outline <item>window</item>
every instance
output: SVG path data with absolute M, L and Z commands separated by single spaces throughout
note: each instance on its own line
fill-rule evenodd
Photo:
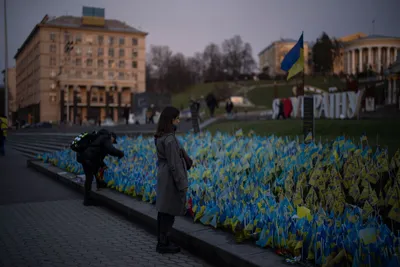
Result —
M 87 71 L 87 76 L 86 74 L 87 78 L 92 78 L 93 74 L 92 71 Z
M 119 61 L 119 68 L 125 68 L 125 61 L 121 61 L 123 60 Z
M 104 67 L 104 60 L 98 60 L 97 67 L 102 68 Z
M 82 36 L 79 32 L 77 35 L 76 33 L 75 40 L 76 43 L 81 43 L 82 41 Z
M 75 52 L 77 53 L 75 54 L 79 56 L 80 54 L 81 56 L 82 51 L 80 47 L 76 47 Z
M 108 56 L 110 57 L 114 57 L 114 49 L 113 48 L 109 48 L 108 52 Z
M 114 43 L 114 37 L 110 36 L 108 40 L 108 44 L 111 45 L 115 44 Z
M 50 47 L 49 51 L 50 49 L 50 53 L 55 53 L 56 51 L 56 45 L 55 44 L 51 44 Z
M 101 36 L 98 36 L 97 40 L 98 38 L 98 43 L 99 45 L 103 45 L 104 41 L 104 36 L 100 35 Z
M 133 46 L 137 46 L 138 45 L 138 41 L 137 38 L 132 38 L 132 44 Z
M 65 42 L 69 42 L 70 40 L 70 34 L 66 32 L 65 34 L 64 32 L 64 38 Z
M 87 59 L 86 61 L 86 65 L 89 67 L 90 67 L 94 64 L 93 63 L 92 59 Z
M 56 37 L 56 34 L 52 32 L 51 34 L 50 32 L 50 39 L 51 41 L 55 41 Z
M 55 66 L 56 64 L 56 58 L 54 57 L 50 57 L 50 64 L 49 62 L 50 66 Z
M 98 55 L 99 57 L 104 55 L 104 49 L 102 48 L 98 48 Z
M 123 72 L 119 72 L 118 78 L 120 79 L 118 80 L 124 80 L 125 76 L 125 73 Z
M 124 57 L 125 55 L 125 50 L 123 49 L 119 49 L 119 57 Z
M 132 68 L 137 68 L 137 62 L 136 61 L 132 61 Z
M 134 71 L 132 74 L 132 80 L 136 81 L 137 79 L 137 75 Z
M 75 78 L 81 78 L 82 76 L 82 75 L 81 71 L 77 71 L 75 76 L 77 77 Z
M 111 80 L 115 79 L 114 78 L 114 72 L 108 72 L 108 78 Z
M 91 57 L 92 55 L 92 49 L 90 46 L 87 50 L 87 56 Z
M 124 37 L 120 37 L 119 40 L 119 45 L 124 45 L 125 43 L 125 38 Z
M 137 58 L 138 54 L 139 53 L 135 50 L 132 50 L 132 58 Z
M 76 66 L 81 66 L 82 64 L 82 59 L 81 58 L 77 58 L 76 61 Z
M 108 63 L 108 68 L 113 68 L 114 66 L 114 61 L 113 60 L 109 60 Z
M 99 70 L 97 73 L 97 78 L 99 79 L 103 79 L 104 78 L 103 71 L 104 70 Z

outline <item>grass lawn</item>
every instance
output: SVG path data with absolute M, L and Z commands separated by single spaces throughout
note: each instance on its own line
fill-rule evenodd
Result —
M 207 83 L 197 84 L 190 87 L 186 90 L 185 91 L 172 96 L 172 105 L 178 108 L 180 108 L 182 104 L 185 108 L 189 105 L 189 101 L 191 97 L 198 98 L 202 96 L 204 96 L 204 97 L 209 93 L 215 90 L 216 86 L 219 85 L 226 83 L 232 83 L 230 82 L 218 82 L 214 83 Z M 250 86 L 258 84 L 270 84 L 274 82 L 272 81 L 241 81 L 237 87 L 238 90 L 242 85 Z
M 315 120 L 315 132 L 317 141 L 322 140 L 322 141 L 331 140 L 337 137 L 344 134 L 358 143 L 363 132 L 367 134 L 369 144 L 374 147 L 378 144 L 383 147 L 388 147 L 389 153 L 393 155 L 400 146 L 400 120 L 392 119 L 384 119 L 380 120 Z M 263 136 L 273 135 L 282 136 L 289 136 L 293 137 L 297 135 L 302 138 L 302 120 L 268 120 L 264 121 L 235 121 L 223 122 L 211 125 L 206 129 L 213 133 L 218 131 L 223 132 L 233 133 L 240 128 L 246 133 L 252 130 L 257 134 Z
M 209 93 L 215 90 L 216 86 L 219 85 L 224 84 L 225 82 L 221 82 L 217 83 L 206 83 L 193 85 L 183 92 L 172 96 L 172 104 L 179 109 L 182 105 L 186 108 L 188 105 L 191 97 L 199 98 L 201 96 L 205 96 Z M 274 97 L 274 88 L 270 86 L 263 87 L 261 86 L 249 92 L 248 95 L 250 101 L 257 105 L 264 106 L 267 108 L 271 108 L 272 101 Z M 338 78 L 330 77 L 325 79 L 322 77 L 305 77 L 306 85 L 314 86 L 320 89 L 326 90 L 330 87 L 343 87 L 343 83 Z M 296 79 L 291 79 L 290 84 L 278 85 L 278 97 L 288 97 L 292 95 L 292 88 L 296 83 Z M 241 81 L 237 87 L 238 90 L 243 84 L 247 86 L 269 84 L 273 84 L 274 81 L 270 80 L 266 81 L 255 81 L 251 80 L 245 82 Z M 286 83 L 286 81 L 279 80 L 278 83 Z M 297 77 L 297 81 L 300 82 L 300 81 Z
M 274 87 L 258 87 L 248 93 L 248 97 L 250 101 L 256 105 L 260 105 L 264 106 L 268 109 L 271 109 L 273 98 L 274 100 Z M 329 87 L 343 88 L 344 84 L 339 78 L 330 77 L 326 78 L 326 80 L 322 77 L 305 77 L 305 81 L 306 85 L 310 85 L 323 90 L 328 91 Z M 295 85 L 295 80 L 293 80 L 292 84 L 278 85 L 277 88 L 278 97 L 283 98 L 292 96 L 292 89 Z

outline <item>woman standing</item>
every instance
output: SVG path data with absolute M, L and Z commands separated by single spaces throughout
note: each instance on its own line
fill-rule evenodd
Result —
M 187 171 L 187 165 L 185 159 L 186 152 L 182 149 L 175 136 L 176 127 L 179 123 L 179 110 L 173 107 L 166 107 L 162 112 L 159 119 L 155 140 L 158 162 L 158 167 L 156 193 L 157 193 L 156 206 L 158 213 L 157 221 L 158 223 L 158 241 L 156 251 L 160 253 L 176 253 L 180 252 L 180 248 L 170 242 L 169 238 L 175 218 L 175 216 L 185 215 L 186 209 L 186 194 L 188 186 Z

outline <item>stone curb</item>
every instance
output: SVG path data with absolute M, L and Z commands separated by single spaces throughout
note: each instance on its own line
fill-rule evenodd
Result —
M 283 258 L 270 251 L 263 249 L 252 244 L 237 244 L 233 239 L 233 234 L 218 230 L 199 224 L 194 223 L 187 218 L 177 216 L 172 235 L 173 241 L 197 256 L 217 266 L 248 267 L 274 267 L 287 266 Z M 93 191 L 93 197 L 105 206 L 126 216 L 132 221 L 139 224 L 155 233 L 157 213 L 155 206 L 141 201 L 129 196 L 110 189 L 103 189 L 100 191 Z M 37 171 L 63 183 L 82 193 L 83 193 L 83 185 L 77 180 L 79 179 L 75 174 L 71 174 L 49 164 L 36 160 L 27 160 L 27 166 Z

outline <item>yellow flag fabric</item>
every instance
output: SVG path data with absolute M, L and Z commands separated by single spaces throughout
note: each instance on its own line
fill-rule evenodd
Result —
M 7 136 L 8 122 L 7 118 L 0 116 L 0 127 L 3 132 L 3 135 L 6 137 Z
M 304 70 L 304 51 L 303 34 L 302 34 L 298 41 L 292 49 L 287 53 L 285 57 L 281 63 L 281 69 L 288 72 L 287 80 L 288 80 L 295 75 L 300 72 Z

